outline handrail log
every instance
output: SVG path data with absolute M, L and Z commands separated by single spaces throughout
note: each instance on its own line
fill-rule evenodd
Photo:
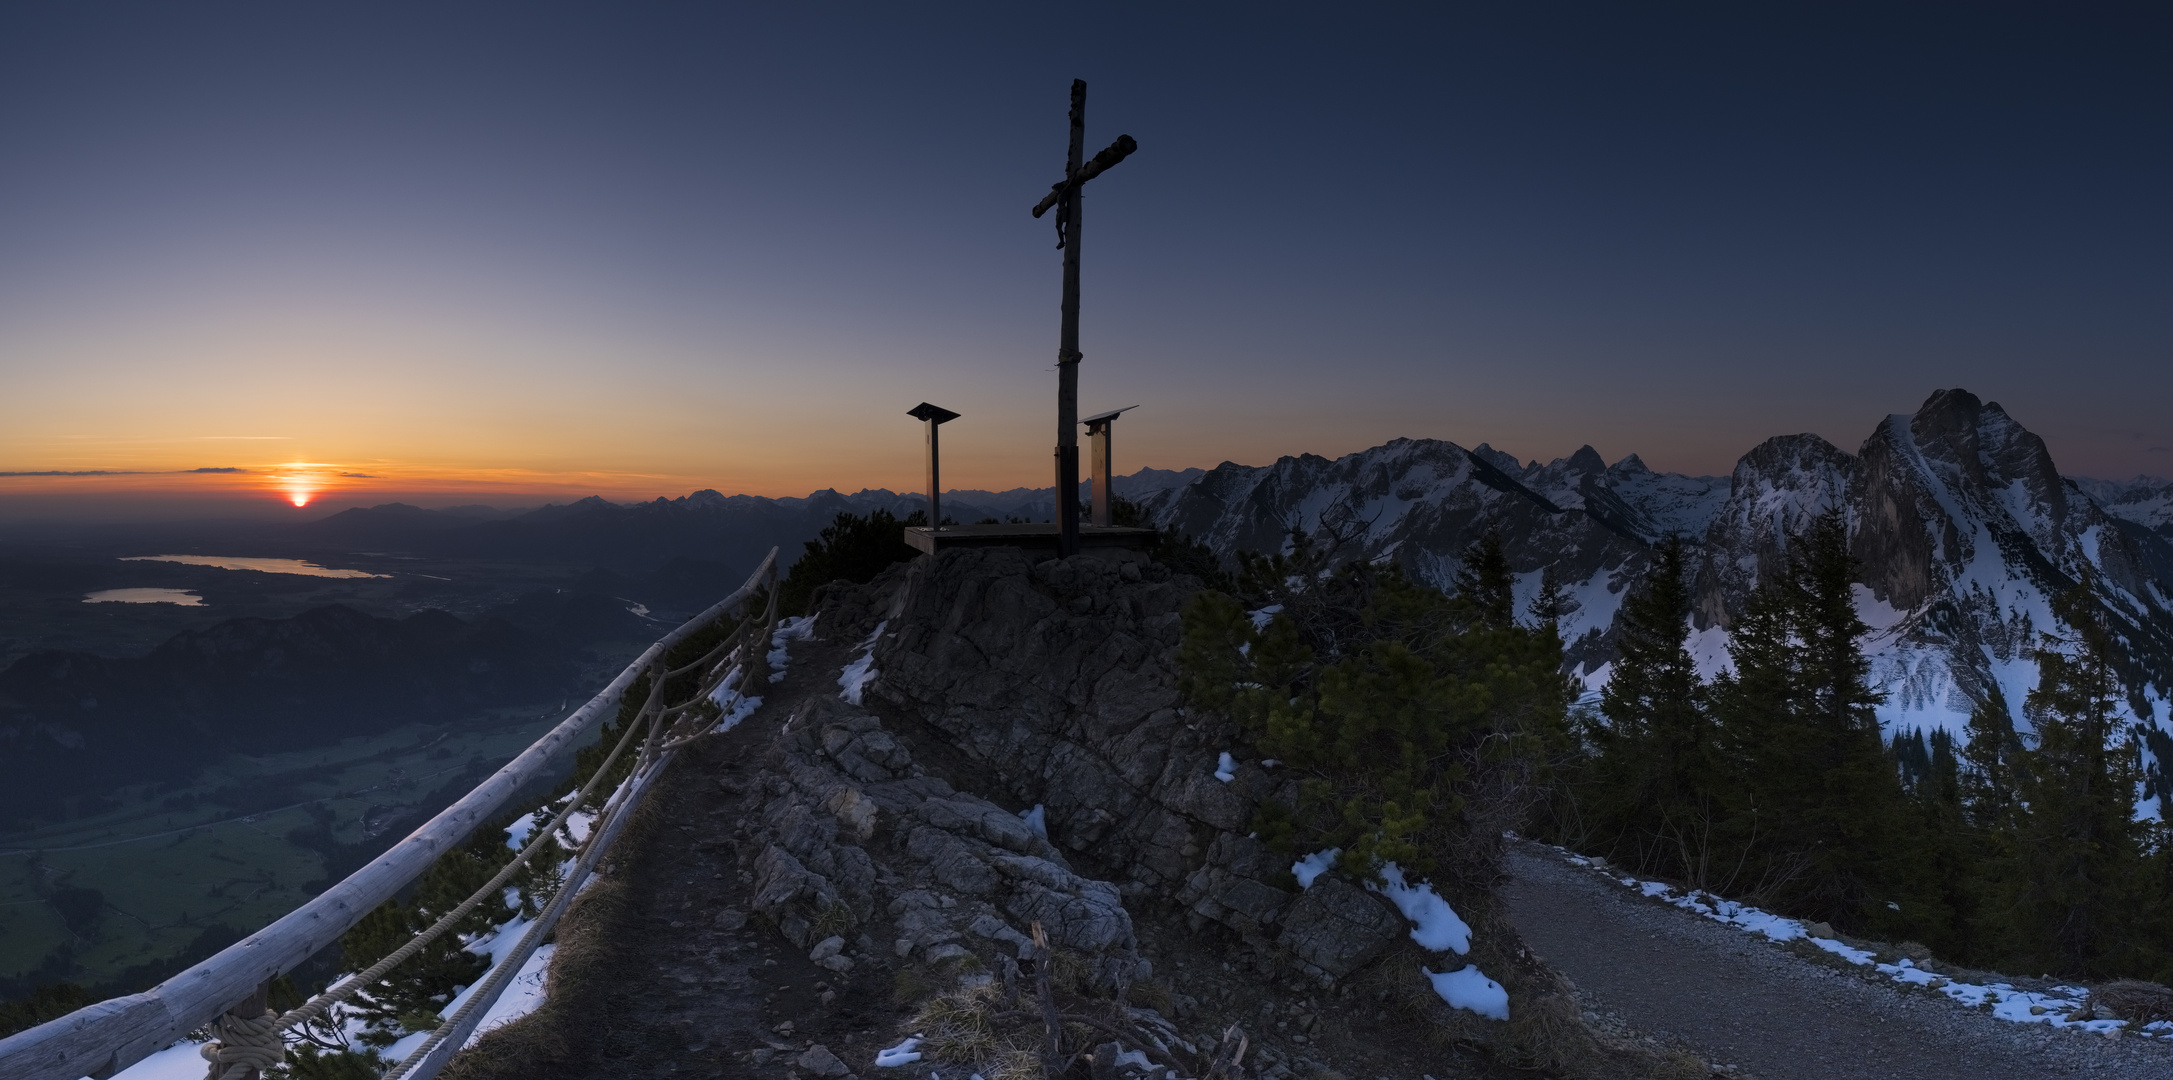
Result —
M 501 809 L 516 792 L 541 777 L 610 713 L 627 687 L 666 651 L 753 594 L 778 557 L 774 547 L 744 586 L 652 644 L 597 695 L 477 787 L 357 872 L 263 929 L 147 991 L 101 1002 L 0 1040 L 0 1075 L 12 1080 L 74 1080 L 86 1076 L 103 1080 L 209 1022 L 226 1008 L 334 942 L 371 910 L 391 897 Z

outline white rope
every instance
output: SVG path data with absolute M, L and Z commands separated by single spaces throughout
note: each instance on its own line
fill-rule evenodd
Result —
M 256 1018 L 222 1014 L 209 1025 L 214 1038 L 199 1048 L 199 1055 L 212 1064 L 206 1080 L 241 1077 L 253 1068 L 260 1074 L 285 1062 L 285 1044 L 281 1037 L 278 1015 L 268 1010 Z
M 650 706 L 657 704 L 670 675 L 691 670 L 705 663 L 752 626 L 749 618 L 703 660 L 666 673 L 660 666 L 652 671 L 651 694 L 642 711 L 649 716 L 648 733 L 634 773 L 603 808 L 583 844 L 572 871 L 514 948 L 489 972 L 454 1013 L 445 1019 L 420 1046 L 385 1074 L 382 1080 L 402 1080 L 428 1064 L 431 1069 L 416 1080 L 427 1080 L 445 1061 L 432 1061 L 433 1054 L 457 1033 L 472 1029 L 472 1018 L 495 1003 L 505 986 L 560 917 L 642 795 L 682 745 L 700 735 L 700 731 L 673 739 L 662 739 L 663 720 L 672 711 L 661 708 L 649 715 Z M 776 573 L 771 565 L 770 595 L 765 614 L 765 634 L 774 631 L 777 604 Z M 727 670 L 723 676 L 705 680 L 690 703 L 704 699 L 730 677 Z M 630 723 L 613 755 L 625 746 L 639 723 Z M 591 780 L 591 787 L 609 768 L 608 761 Z M 751 657 L 731 670 L 744 670 L 751 665 Z
M 505 985 L 554 925 L 591 871 L 616 829 L 655 775 L 670 758 L 667 752 L 647 770 L 630 777 L 627 783 L 605 807 L 583 845 L 572 872 L 506 958 L 492 970 L 454 1013 L 443 1021 L 413 1052 L 383 1075 L 383 1080 L 400 1080 L 419 1067 L 476 1013 L 494 1004 Z
M 404 945 L 361 972 L 322 993 L 276 1019 L 279 1032 L 320 1017 L 333 1004 L 347 1000 L 362 989 L 378 982 L 381 978 L 459 922 L 486 899 L 492 897 L 554 837 L 558 828 L 592 795 L 626 746 L 662 690 L 659 681 L 634 722 L 630 723 L 617 744 L 589 780 L 545 827 L 536 831 L 525 847 L 489 882 L 427 928 L 413 935 Z
M 535 831 L 526 846 L 494 878 L 438 920 L 372 966 L 283 1015 L 277 1017 L 270 1037 L 284 1049 L 279 1033 L 320 1017 L 334 1004 L 348 1000 L 383 977 L 446 932 L 487 899 L 494 896 L 556 835 L 557 829 L 591 797 L 636 734 L 646 728 L 651 737 L 645 740 L 643 758 L 650 757 L 657 741 L 655 737 L 668 711 L 660 706 L 669 675 L 659 664 L 651 668 L 649 695 L 616 744 L 588 781 L 546 826 Z M 702 701 L 723 679 L 707 680 L 693 700 Z M 744 620 L 718 649 L 739 639 L 752 620 Z M 244 1074 L 231 1068 L 215 1080 L 236 1080 Z M 568 894 L 571 878 L 558 892 Z M 774 620 L 775 599 L 768 605 Z M 675 671 L 684 672 L 698 665 L 688 665 Z M 677 740 L 666 748 L 676 748 L 683 740 Z

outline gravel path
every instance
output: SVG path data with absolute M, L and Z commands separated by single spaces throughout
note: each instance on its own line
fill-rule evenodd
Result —
M 1900 1077 L 1969 1080 L 2071 1076 L 2164 1080 L 2173 1074 L 2173 1044 L 2150 1039 L 2116 1038 L 2001 1021 L 1933 996 L 1904 992 L 1806 961 L 1754 935 L 1639 896 L 1561 860 L 1543 846 L 1521 845 L 1507 859 L 1512 880 L 1504 890 L 1512 921 L 1529 946 L 1577 985 L 1588 1006 L 1648 1035 L 1679 1042 L 1715 1063 L 1736 1065 L 1761 1080 L 1833 1080 Z

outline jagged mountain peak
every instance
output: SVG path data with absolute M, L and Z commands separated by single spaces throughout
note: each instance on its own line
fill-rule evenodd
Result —
M 2156 476 L 2138 475 L 2130 480 L 2119 482 L 2082 478 L 2070 478 L 2070 482 L 2105 511 L 2115 517 L 2152 531 L 2173 542 L 2173 482 Z
M 1566 470 L 1584 474 L 1600 474 L 1607 470 L 1606 464 L 1597 451 L 1588 444 L 1581 446 L 1562 463 Z
M 1518 476 L 1528 471 L 1528 467 L 1520 462 L 1512 455 L 1496 449 L 1486 443 L 1482 443 L 1470 451 L 1471 454 L 1509 475 Z
M 1788 541 L 1830 509 L 1843 512 L 1861 568 L 1859 612 L 1876 633 L 1871 645 L 1889 727 L 1959 727 L 1996 684 L 2015 707 L 2027 697 L 2043 632 L 2058 629 L 2049 600 L 2086 576 L 2097 582 L 2134 662 L 2126 668 L 2139 716 L 2149 710 L 2142 687 L 2163 699 L 2173 679 L 2173 484 L 2069 482 L 2059 476 L 2045 443 L 1997 404 L 1956 387 L 1931 394 L 1917 410 L 1885 417 L 1853 453 L 1809 432 L 1767 438 L 1741 457 L 1727 478 L 1652 472 L 1634 453 L 1607 467 L 1590 446 L 1546 464 L 1524 463 L 1484 443 L 1468 451 L 1441 440 L 1401 439 L 1333 460 L 1291 456 L 1255 469 L 1227 463 L 1184 487 L 1158 493 L 1145 502 L 1151 521 L 1176 527 L 1223 549 L 1279 550 L 1293 527 L 1342 542 L 1337 558 L 1394 559 L 1415 576 L 1447 587 L 1468 545 L 1489 532 L 1501 537 L 1524 602 L 1550 565 L 1571 592 L 1571 660 L 1592 674 L 1610 657 L 1612 625 L 1623 594 L 1647 571 L 1652 545 L 1673 534 L 1692 540 L 1698 648 L 1709 671 L 1725 663 L 1726 630 L 1752 592 L 1786 565 Z
M 2144 549 L 2155 538 L 2110 516 L 2060 477 L 2044 442 L 1997 406 L 1959 388 L 1937 391 L 1916 411 L 1883 418 L 1853 457 L 1812 434 L 1782 437 L 1762 443 L 1738 463 L 1729 500 L 1709 531 L 1699 571 L 1698 616 L 1701 625 L 1725 627 L 1755 589 L 1784 564 L 1786 539 L 1818 513 L 1837 508 L 1846 513 L 1860 576 L 1859 613 L 1874 630 L 1873 657 L 1889 699 L 1880 714 L 1890 727 L 1962 727 L 1973 705 L 1988 699 L 1996 682 L 2010 704 L 2020 704 L 2034 680 L 2033 652 L 2058 625 L 2050 599 L 2086 578 L 2096 582 L 2103 602 L 2138 658 L 2130 683 L 2138 716 L 2147 713 L 2144 686 L 2173 687 L 2173 621 L 2163 605 L 2173 560 Z
M 1801 533 L 1819 514 L 1846 504 L 1858 461 L 1815 433 L 1770 437 L 1742 457 L 1730 476 L 1728 497 L 1706 531 L 1696 582 L 1695 614 L 1699 627 L 1727 626 L 1740 614 L 1751 592 L 1786 562 L 1788 537 Z

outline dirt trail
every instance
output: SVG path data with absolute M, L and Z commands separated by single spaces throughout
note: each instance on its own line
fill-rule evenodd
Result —
M 1968 1080 L 2073 1076 L 2162 1080 L 2173 1073 L 2173 1045 L 2151 1039 L 2115 1038 L 2001 1021 L 1928 994 L 1911 994 L 1804 960 L 1756 936 L 1653 901 L 1608 883 L 1533 844 L 1512 850 L 1507 866 L 1514 878 L 1504 890 L 1512 922 L 1532 949 L 1576 983 L 1590 1008 L 1649 1035 L 1678 1042 L 1716 1063 L 1736 1064 L 1762 1080 L 1825 1080 L 1913 1078 Z

